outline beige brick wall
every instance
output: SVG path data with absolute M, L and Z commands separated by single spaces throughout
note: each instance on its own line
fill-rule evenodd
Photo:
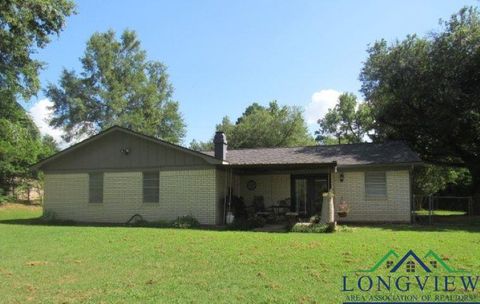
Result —
M 348 172 L 344 172 L 344 181 L 340 183 L 340 173 L 334 173 L 333 184 L 335 195 L 335 203 L 338 204 L 342 199 L 346 200 L 350 208 L 350 211 L 347 217 L 338 219 L 342 221 L 353 221 L 364 222 L 368 221 L 385 222 L 410 222 L 410 182 L 408 170 L 398 170 L 396 171 L 386 171 L 387 193 L 387 197 L 383 199 L 375 199 L 367 198 L 365 194 L 364 171 Z
M 156 204 L 142 203 L 142 172 L 104 172 L 104 202 L 100 204 L 88 204 L 88 174 L 45 174 L 45 209 L 53 211 L 61 219 L 91 222 L 114 222 L 123 223 L 136 213 L 140 214 L 149 221 L 162 220 L 172 220 L 179 216 L 189 214 L 194 216 L 203 224 L 221 224 L 223 219 L 221 199 L 225 194 L 225 171 L 212 168 L 178 168 L 160 171 L 160 202 Z M 348 202 L 351 210 L 348 216 L 342 221 L 385 221 L 406 222 L 410 221 L 410 196 L 409 173 L 406 169 L 397 171 L 387 171 L 387 199 L 369 199 L 365 197 L 364 171 L 344 172 L 344 182 L 340 182 L 338 173 L 333 174 L 333 184 L 336 204 L 343 198 Z M 234 182 L 236 192 L 237 186 L 247 205 L 251 204 L 254 196 L 260 195 L 264 196 L 266 206 L 270 205 L 280 200 L 290 197 L 290 174 L 274 174 L 272 175 L 242 175 Z M 253 191 L 248 190 L 246 185 L 249 180 L 256 180 L 257 188 Z
M 178 169 L 160 170 L 160 203 L 142 203 L 142 172 L 104 172 L 104 202 L 100 204 L 92 204 L 88 202 L 88 174 L 45 174 L 45 209 L 53 211 L 59 219 L 69 219 L 77 221 L 94 222 L 114 222 L 121 223 L 125 222 L 133 215 L 137 213 L 142 215 L 148 221 L 163 220 L 173 220 L 178 216 L 190 214 L 194 216 L 203 224 L 215 224 L 216 208 L 216 170 L 212 168 L 198 169 Z
M 247 206 L 251 205 L 253 200 L 254 196 L 263 196 L 265 200 L 265 206 L 269 206 L 276 203 L 280 200 L 283 200 L 290 197 L 290 174 L 274 174 L 272 175 L 240 175 L 240 194 L 245 200 Z M 252 191 L 247 188 L 247 184 L 249 180 L 254 180 L 256 183 L 256 189 Z

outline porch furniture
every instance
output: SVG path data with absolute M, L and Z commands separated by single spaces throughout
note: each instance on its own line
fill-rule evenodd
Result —
M 299 218 L 299 214 L 296 212 L 286 212 L 285 215 L 287 219 L 289 226 L 293 226 L 294 224 L 298 222 Z
M 286 213 L 290 211 L 291 207 L 290 198 L 286 198 L 288 199 L 278 201 L 276 205 L 271 206 L 273 209 L 276 216 L 281 216 L 286 215 Z
M 252 206 L 254 210 L 254 214 L 257 216 L 268 217 L 274 215 L 273 208 L 270 207 L 266 208 L 264 202 L 264 197 L 262 196 L 255 196 L 252 203 Z

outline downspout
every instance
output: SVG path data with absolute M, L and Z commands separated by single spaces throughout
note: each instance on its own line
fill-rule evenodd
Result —
M 227 208 L 226 209 L 227 203 L 227 199 L 228 181 L 228 170 L 225 170 L 225 176 L 224 174 L 225 183 L 223 195 L 224 197 L 224 211 L 223 224 L 226 224 L 226 220 Z
M 229 212 L 231 212 L 232 193 L 232 181 L 233 175 L 233 171 L 230 167 L 230 172 L 229 185 L 230 183 L 229 188 Z
M 414 223 L 415 221 L 415 216 L 413 211 L 415 210 L 415 205 L 414 207 L 415 201 L 414 203 L 413 184 L 413 172 L 414 166 L 412 165 L 409 171 L 409 182 L 410 200 L 410 223 Z

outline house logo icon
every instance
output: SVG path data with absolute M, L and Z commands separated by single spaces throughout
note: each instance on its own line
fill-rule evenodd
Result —
M 430 273 L 442 270 L 451 273 L 463 273 L 467 270 L 456 269 L 447 264 L 446 259 L 441 257 L 434 250 L 429 250 L 422 258 L 411 249 L 402 256 L 399 255 L 395 250 L 391 249 L 369 269 L 356 270 L 353 272 L 368 273 L 372 273 L 378 270 L 386 269 L 391 273 L 399 272 L 403 270 L 408 273 L 413 273 L 421 271 L 426 273 Z

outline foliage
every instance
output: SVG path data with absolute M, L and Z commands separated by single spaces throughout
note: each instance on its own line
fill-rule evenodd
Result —
M 405 139 L 415 151 L 419 152 L 423 159 L 434 164 L 451 166 L 466 167 L 471 173 L 474 193 L 480 196 L 480 112 L 479 108 L 480 88 L 478 81 L 480 74 L 480 15 L 476 7 L 465 7 L 447 21 L 441 21 L 442 30 L 433 33 L 425 38 L 420 38 L 415 35 L 408 36 L 405 40 L 388 45 L 385 40 L 378 41 L 369 48 L 369 57 L 361 71 L 362 91 L 371 107 L 375 120 L 376 136 L 381 139 Z
M 181 216 L 172 222 L 172 227 L 177 228 L 192 228 L 199 227 L 200 225 L 199 221 L 194 217 L 191 215 L 184 215 L 186 216 Z
M 56 149 L 56 145 L 52 138 L 42 138 L 38 129 L 26 112 L 17 102 L 12 103 L 4 103 L 0 105 L 0 187 L 6 192 L 12 187 L 14 187 L 23 182 L 27 182 L 32 179 L 38 178 L 37 173 L 31 171 L 29 167 L 35 163 L 40 159 L 51 155 Z
M 244 218 L 235 218 L 232 224 L 228 225 L 227 229 L 231 230 L 248 231 L 253 229 L 258 228 L 264 227 L 266 223 L 266 219 L 262 217 L 258 216 L 252 216 L 254 217 Z
M 315 216 L 311 216 L 309 220 L 309 223 L 313 224 L 317 224 L 320 223 L 321 217 L 320 215 L 313 215 Z
M 193 139 L 190 143 L 189 146 L 190 149 L 197 151 L 211 151 L 215 148 L 214 147 L 213 141 L 204 142 Z
M 233 195 L 232 196 L 230 201 L 229 196 L 228 194 L 226 197 L 226 203 L 230 202 L 230 210 L 231 210 L 233 214 L 235 219 L 246 219 L 248 215 L 248 214 L 245 203 L 243 198 Z
M 309 133 L 304 119 L 302 110 L 297 107 L 284 106 L 280 107 L 276 101 L 272 101 L 267 108 L 255 103 L 246 108 L 245 112 L 233 124 L 228 116 L 224 117 L 221 123 L 216 126 L 216 130 L 225 132 L 229 149 L 268 147 L 288 147 L 315 144 L 314 139 Z M 195 142 L 193 148 L 213 148 L 212 140 L 206 143 Z
M 0 7 L 0 122 L 0 187 L 4 193 L 20 184 L 28 183 L 37 175 L 29 171 L 29 166 L 35 163 L 38 159 L 51 154 L 51 141 L 48 147 L 44 144 L 37 128 L 29 116 L 16 100 L 20 98 L 27 99 L 37 93 L 40 85 L 38 77 L 39 71 L 44 64 L 32 58 L 36 50 L 45 47 L 50 40 L 51 35 L 60 33 L 64 26 L 66 18 L 73 13 L 74 5 L 72 1 L 66 0 L 32 0 L 26 1 L 10 0 L 1 2 Z
M 49 43 L 51 35 L 60 33 L 64 27 L 66 20 L 74 11 L 74 2 L 69 0 L 9 0 L 0 2 L 0 102 L 2 103 L 9 99 L 19 96 L 27 99 L 36 94 L 40 86 L 38 76 L 39 70 L 43 67 L 43 63 L 31 57 L 37 48 L 43 48 Z
M 125 30 L 118 41 L 113 30 L 103 33 L 94 33 L 88 41 L 84 55 L 80 60 L 82 64 L 82 70 L 79 75 L 71 70 L 63 70 L 58 86 L 51 83 L 46 90 L 46 94 L 54 103 L 54 113 L 50 124 L 55 127 L 62 127 L 66 133 L 65 140 L 69 141 L 91 135 L 114 125 L 118 125 L 174 143 L 179 143 L 185 135 L 185 125 L 179 110 L 179 104 L 172 99 L 173 88 L 169 81 L 165 66 L 160 62 L 147 60 L 146 53 L 142 48 L 135 32 Z
M 413 193 L 417 194 L 426 195 L 434 194 L 444 190 L 449 185 L 459 185 L 468 184 L 468 180 L 466 180 L 465 175 L 469 175 L 468 170 L 461 168 L 454 168 L 442 166 L 426 165 L 427 166 L 415 167 L 413 174 L 414 178 L 413 189 Z
M 1 205 L 10 201 L 11 201 L 11 197 L 8 195 L 6 193 L 4 189 L 0 188 L 0 205 Z
M 337 144 L 352 143 L 359 143 L 365 141 L 366 137 L 372 129 L 373 120 L 370 108 L 367 103 L 361 103 L 357 102 L 357 97 L 351 93 L 343 93 L 339 98 L 338 102 L 333 109 L 329 109 L 323 118 L 318 120 L 320 128 L 314 133 L 317 135 L 316 140 L 324 144 L 333 144 L 333 139 Z
M 314 223 L 307 224 L 303 223 L 297 223 L 292 227 L 290 231 L 292 232 L 309 233 L 323 233 L 332 232 L 328 225 L 324 224 Z

